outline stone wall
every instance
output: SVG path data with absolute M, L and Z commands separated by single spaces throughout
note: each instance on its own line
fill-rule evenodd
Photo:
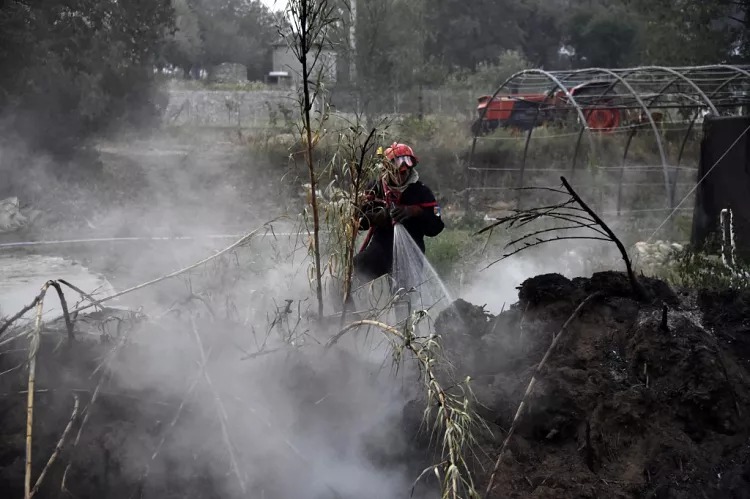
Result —
M 280 88 L 272 90 L 249 90 L 245 91 L 219 90 L 190 90 L 169 88 L 169 101 L 163 120 L 167 126 L 239 127 L 246 128 L 274 126 L 284 127 L 287 119 L 297 112 L 296 92 L 294 88 Z M 461 91 L 442 89 L 425 89 L 422 94 L 422 111 L 428 115 L 439 115 L 467 121 L 476 115 L 476 93 L 469 90 Z M 418 91 L 392 93 L 384 92 L 379 99 L 372 99 L 370 109 L 377 114 L 388 115 L 416 114 L 420 109 Z M 357 111 L 356 98 L 348 89 L 334 87 L 329 103 L 335 113 L 351 113 Z
M 195 126 L 252 128 L 274 126 L 285 126 L 285 115 L 293 113 L 296 108 L 295 94 L 289 90 L 251 91 L 229 91 L 183 90 L 170 89 L 169 94 L 169 101 L 164 117 L 164 124 L 168 126 Z
M 169 88 L 169 101 L 163 122 L 168 126 L 195 126 L 251 128 L 273 126 L 283 127 L 288 119 L 298 112 L 295 88 L 280 88 L 272 90 L 188 90 L 176 88 Z M 418 92 L 385 92 L 370 101 L 369 109 L 377 114 L 393 116 L 418 113 L 421 108 L 426 115 L 439 115 L 468 121 L 476 115 L 476 101 L 477 93 L 470 90 L 438 89 L 423 89 L 421 107 Z M 352 113 L 358 110 L 355 97 L 351 89 L 334 87 L 329 103 L 335 113 Z

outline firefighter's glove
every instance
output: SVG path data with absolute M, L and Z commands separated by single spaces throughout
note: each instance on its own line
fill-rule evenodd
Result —
M 415 217 L 421 214 L 423 210 L 420 206 L 412 205 L 407 205 L 405 206 L 398 206 L 393 208 L 390 213 L 391 217 L 398 223 L 402 223 L 407 220 Z
M 377 207 L 371 210 L 366 214 L 367 218 L 372 226 L 381 228 L 386 227 L 391 223 L 391 218 L 388 212 L 385 207 Z

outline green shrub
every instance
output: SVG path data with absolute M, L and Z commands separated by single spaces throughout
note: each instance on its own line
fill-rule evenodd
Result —
M 436 237 L 432 238 L 426 238 L 426 256 L 440 277 L 444 280 L 451 280 L 458 274 L 463 267 L 473 261 L 478 255 L 483 245 L 478 243 L 478 239 L 472 237 L 473 231 L 466 228 L 447 228 Z
M 674 253 L 669 261 L 659 270 L 653 274 L 664 279 L 674 286 L 682 288 L 719 290 L 724 289 L 747 289 L 750 285 L 750 269 L 747 265 L 741 264 L 731 268 L 723 263 L 720 256 L 697 252 L 687 247 L 681 251 Z
M 221 91 L 235 91 L 239 92 L 260 91 L 270 90 L 274 88 L 260 81 L 250 81 L 238 83 L 230 83 L 210 82 L 202 80 L 185 80 L 171 79 L 167 81 L 171 87 L 186 90 Z

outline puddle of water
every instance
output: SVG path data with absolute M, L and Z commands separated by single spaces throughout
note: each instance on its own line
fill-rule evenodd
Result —
M 0 317 L 13 315 L 29 304 L 40 291 L 41 287 L 49 280 L 63 279 L 95 297 L 103 297 L 114 293 L 114 288 L 104 277 L 93 272 L 73 261 L 58 257 L 39 255 L 0 255 Z M 50 289 L 45 300 L 43 316 L 47 319 L 60 315 L 62 311 L 55 289 Z M 80 296 L 75 291 L 63 286 L 64 295 L 70 308 L 80 301 Z M 25 314 L 24 319 L 33 319 L 35 311 L 31 310 Z

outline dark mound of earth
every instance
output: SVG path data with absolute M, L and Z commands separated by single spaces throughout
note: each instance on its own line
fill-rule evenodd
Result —
M 372 374 L 360 358 L 345 350 L 288 349 L 244 361 L 236 342 L 249 334 L 242 325 L 213 316 L 179 315 L 133 320 L 106 312 L 77 317 L 75 341 L 69 345 L 63 324 L 51 323 L 43 336 L 38 350 L 34 407 L 31 486 L 39 479 L 72 414 L 75 395 L 79 400 L 79 412 L 54 464 L 50 466 L 35 497 L 41 499 L 117 499 L 308 498 L 357 497 L 341 487 L 351 487 L 350 469 L 321 472 L 322 468 L 356 448 L 367 464 L 352 464 L 389 477 L 416 476 L 430 463 L 421 449 L 411 445 L 400 427 L 363 422 L 360 406 L 371 401 L 352 401 L 353 394 L 368 393 L 362 386 L 372 383 Z M 0 352 L 0 498 L 24 497 L 28 363 L 27 341 L 18 341 Z M 365 497 L 378 497 L 378 491 L 366 490 Z M 95 329 L 82 330 L 89 320 Z M 384 484 L 390 490 L 398 486 Z
M 675 293 L 661 281 L 642 279 L 650 300 L 637 301 L 624 274 L 608 272 L 571 280 L 553 273 L 528 279 L 519 287 L 519 302 L 497 316 L 460 299 L 440 315 L 434 324 L 459 379 L 469 374 L 481 414 L 492 432 L 478 435 L 480 448 L 476 449 L 476 483 L 483 492 L 519 404 L 537 366 L 564 323 L 587 295 L 600 293 L 575 317 L 544 367 L 499 466 L 490 498 L 750 498 L 750 301 L 750 291 L 708 291 Z M 94 329 L 69 349 L 58 332 L 46 335 L 39 353 L 32 476 L 36 481 L 70 416 L 75 393 L 80 399 L 80 413 L 67 442 L 36 497 L 197 498 L 252 496 L 258 484 L 248 483 L 248 495 L 238 491 L 221 435 L 214 396 L 203 381 L 189 397 L 199 363 L 191 335 L 170 324 L 170 340 L 143 347 L 126 341 L 114 362 L 111 353 L 127 326 L 121 319 L 109 322 L 112 331 Z M 294 355 L 282 380 L 292 400 L 293 417 L 267 425 L 234 387 L 233 371 L 212 370 L 216 391 L 226 400 L 225 419 L 246 430 L 235 442 L 240 462 L 264 478 L 265 497 L 290 497 L 284 484 L 291 472 L 303 488 L 315 479 L 313 461 L 301 459 L 285 439 L 286 429 L 340 436 L 342 449 L 347 438 L 333 416 L 346 410 L 344 386 L 356 371 L 357 359 L 344 356 L 302 358 Z M 21 346 L 0 356 L 0 497 L 22 497 L 23 491 L 26 410 L 27 352 Z M 378 431 L 364 444 L 380 468 L 408 464 L 416 476 L 435 457 L 434 449 L 426 453 L 421 438 L 409 439 L 419 428 L 422 408 L 416 403 L 408 405 L 402 426 L 392 425 L 399 438 L 385 438 Z M 221 338 L 234 326 L 213 321 L 199 324 L 212 367 L 236 357 L 235 349 Z M 191 375 L 169 369 L 176 359 L 183 359 Z M 144 333 L 148 338 L 166 336 L 152 322 Z M 85 413 L 87 418 L 80 443 L 73 445 Z M 171 429 L 173 419 L 185 402 L 180 424 Z M 67 464 L 71 466 L 64 491 L 60 486 Z M 338 367 L 317 371 L 315 361 Z M 156 377 L 165 381 L 153 386 L 141 382 Z M 96 391 L 98 398 L 92 410 L 84 412 Z M 302 488 L 293 497 L 311 497 Z M 185 427 L 206 430 L 188 435 Z M 314 372 L 328 372 L 322 381 Z
M 490 498 L 750 498 L 750 363 L 750 293 L 737 291 L 682 293 L 682 300 L 665 284 L 656 280 L 642 280 L 652 299 L 647 304 L 634 298 L 625 275 L 609 271 L 586 279 L 570 279 L 554 274 L 538 276 L 524 282 L 519 289 L 519 303 L 497 316 L 459 299 L 435 321 L 447 355 L 454 362 L 459 376 L 472 375 L 479 413 L 489 422 L 493 435 L 482 436 L 477 482 L 485 485 L 520 402 L 536 368 L 560 328 L 587 295 L 599 291 L 602 296 L 588 303 L 569 327 L 542 371 L 500 464 Z

